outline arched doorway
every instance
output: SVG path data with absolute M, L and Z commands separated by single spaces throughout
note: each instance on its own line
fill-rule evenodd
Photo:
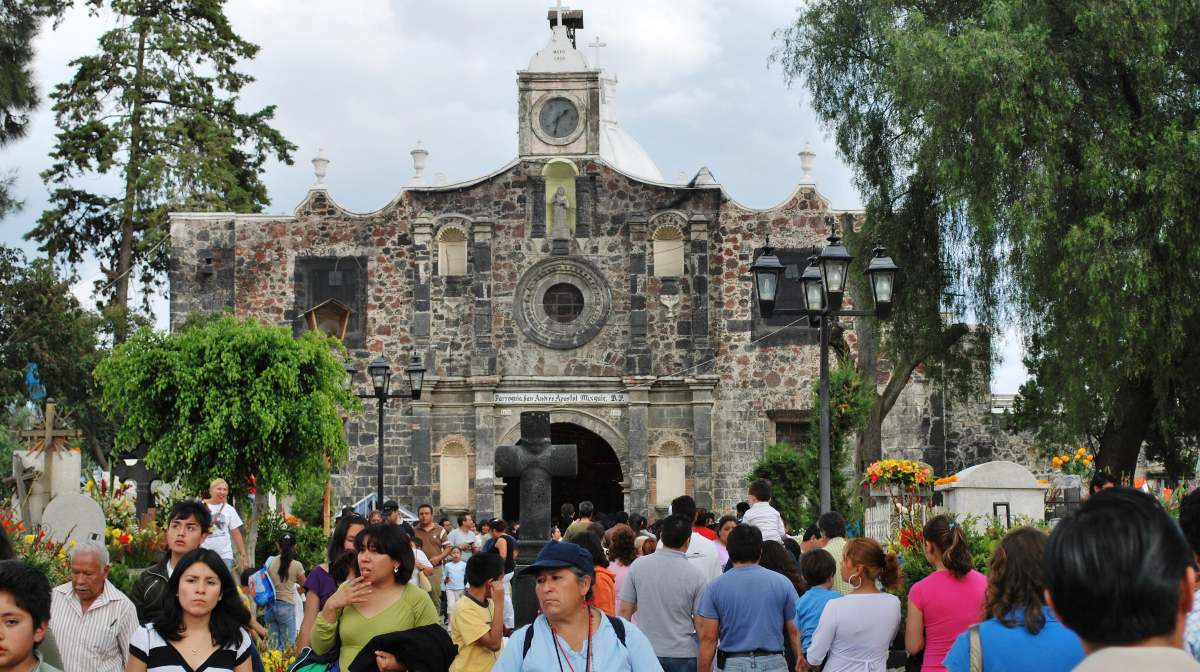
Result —
M 624 499 L 622 487 L 623 476 L 619 459 L 607 441 L 594 432 L 573 423 L 551 423 L 551 438 L 553 444 L 564 445 L 572 444 L 577 447 L 578 469 L 576 478 L 553 478 L 551 489 L 551 518 L 557 522 L 559 509 L 564 502 L 575 504 L 585 500 L 592 501 L 598 512 L 609 513 L 624 510 Z M 502 515 L 505 520 L 519 520 L 520 478 L 506 478 L 502 499 Z

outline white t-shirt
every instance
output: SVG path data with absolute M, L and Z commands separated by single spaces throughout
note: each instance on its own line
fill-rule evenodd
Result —
M 895 596 L 887 593 L 848 595 L 829 601 L 823 611 L 805 656 L 811 665 L 822 665 L 822 672 L 885 672 L 889 648 L 899 628 L 901 616 L 900 600 Z
M 212 528 L 202 547 L 216 551 L 223 559 L 234 560 L 231 532 L 243 526 L 243 522 L 235 508 L 227 503 L 216 505 L 208 503 L 208 507 L 212 516 Z
M 700 570 L 708 582 L 721 575 L 723 569 L 720 562 L 716 543 L 693 531 L 690 538 L 688 549 L 686 554 L 687 560 Z M 663 545 L 660 539 L 657 544 L 656 549 L 662 549 Z
M 421 549 L 413 548 L 414 560 L 414 569 L 411 577 L 409 583 L 413 585 L 419 585 L 419 574 L 421 569 L 433 567 L 428 557 Z
M 761 530 L 763 541 L 776 541 L 781 543 L 786 532 L 780 513 L 767 502 L 756 502 L 747 510 L 742 519 L 742 523 L 755 526 Z

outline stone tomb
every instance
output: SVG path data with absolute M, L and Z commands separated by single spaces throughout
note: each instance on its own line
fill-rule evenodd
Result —
M 968 468 L 956 474 L 958 481 L 935 487 L 937 491 L 942 493 L 944 506 L 947 511 L 960 517 L 971 515 L 976 517 L 975 528 L 982 533 L 991 520 L 997 519 L 1000 524 L 1008 527 L 1016 523 L 1020 515 L 1040 521 L 1045 516 L 1045 492 L 1048 486 L 1040 483 L 1030 471 L 1017 463 L 1006 461 L 993 461 Z

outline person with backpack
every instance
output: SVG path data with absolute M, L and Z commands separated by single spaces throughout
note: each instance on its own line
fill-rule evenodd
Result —
M 274 598 L 265 610 L 264 618 L 269 634 L 269 641 L 274 649 L 283 650 L 292 646 L 295 642 L 296 628 L 296 606 L 299 601 L 296 585 L 305 581 L 305 571 L 301 562 L 295 559 L 296 552 L 295 548 L 296 538 L 291 532 L 282 535 L 278 543 L 279 555 L 268 558 L 263 568 L 273 585 Z
M 525 670 L 569 669 L 578 672 L 662 672 L 662 668 L 648 639 L 635 625 L 621 618 L 607 615 L 597 609 L 587 607 L 595 578 L 592 555 L 580 546 L 567 542 L 550 542 L 541 551 L 533 564 L 521 570 L 536 577 L 536 592 L 541 613 L 532 623 L 516 630 L 493 668 L 494 672 L 519 672 Z

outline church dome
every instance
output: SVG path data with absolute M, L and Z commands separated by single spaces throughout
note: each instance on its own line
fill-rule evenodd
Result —
M 614 122 L 602 122 L 600 126 L 600 155 L 603 160 L 621 172 L 652 181 L 664 182 L 663 176 L 655 163 L 643 147 L 628 133 Z
M 619 126 L 616 117 L 616 87 L 617 81 L 615 77 L 603 76 L 600 81 L 601 89 L 600 155 L 603 160 L 621 172 L 652 181 L 661 182 L 665 181 L 657 165 L 641 145 L 627 132 Z

